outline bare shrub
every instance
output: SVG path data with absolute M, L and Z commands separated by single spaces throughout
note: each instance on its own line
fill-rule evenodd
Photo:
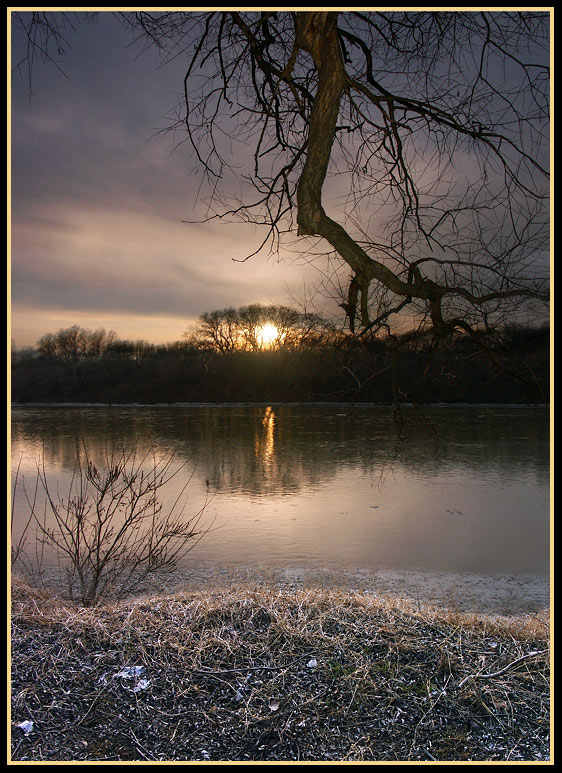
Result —
M 25 550 L 31 522 L 36 526 L 36 545 L 53 549 L 64 570 L 68 592 L 72 600 L 91 607 L 108 595 L 131 592 L 138 588 L 150 573 L 165 569 L 171 570 L 200 540 L 210 529 L 203 524 L 203 515 L 209 502 L 208 493 L 201 509 L 192 516 L 186 515 L 185 492 L 193 476 L 192 471 L 169 507 L 164 509 L 160 494 L 162 488 L 186 468 L 188 461 L 174 468 L 174 454 L 166 452 L 157 453 L 154 448 L 141 456 L 136 449 L 107 452 L 103 468 L 99 470 L 85 449 L 77 453 L 75 466 L 65 497 L 48 480 L 44 462 L 37 465 L 37 478 L 33 497 L 24 490 L 29 509 L 23 538 L 12 549 L 12 567 L 17 560 L 28 570 L 32 563 Z M 38 500 L 43 499 L 42 512 Z M 45 497 L 37 496 L 40 490 Z

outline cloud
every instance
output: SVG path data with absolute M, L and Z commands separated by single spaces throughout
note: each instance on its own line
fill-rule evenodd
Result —
M 149 56 L 134 57 L 134 51 L 123 46 L 127 40 L 106 14 L 98 24 L 79 33 L 63 63 L 68 79 L 50 67 L 35 65 L 31 103 L 27 83 L 15 81 L 12 94 L 12 294 L 12 326 L 17 343 L 32 343 L 44 333 L 53 331 L 61 320 L 92 327 L 107 326 L 102 320 L 115 319 L 125 328 L 137 329 L 140 321 L 160 319 L 170 329 L 170 320 L 195 319 L 202 311 L 254 302 L 287 302 L 287 284 L 302 284 L 303 271 L 289 261 L 277 263 L 258 256 L 244 263 L 235 263 L 257 248 L 262 233 L 249 225 L 233 225 L 215 221 L 205 225 L 182 222 L 199 218 L 198 179 L 193 173 L 194 162 L 185 144 L 174 150 L 178 137 L 154 132 L 167 125 L 183 80 L 182 62 L 157 70 L 157 61 Z

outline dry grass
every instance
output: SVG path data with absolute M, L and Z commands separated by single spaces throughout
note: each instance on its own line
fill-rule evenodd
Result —
M 140 598 L 90 609 L 78 608 L 16 580 L 12 592 L 12 761 L 38 761 L 419 761 L 444 760 L 528 761 L 549 760 L 549 614 L 515 618 L 481 617 L 414 607 L 406 602 L 354 591 L 268 587 L 247 585 Z

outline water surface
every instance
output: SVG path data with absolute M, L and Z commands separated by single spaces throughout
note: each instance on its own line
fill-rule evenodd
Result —
M 32 489 L 38 460 L 44 466 L 50 482 L 64 493 L 75 465 L 76 448 L 86 444 L 90 456 L 100 465 L 108 448 L 117 442 L 145 451 L 151 448 L 173 449 L 176 463 L 188 462 L 179 476 L 162 492 L 166 507 L 189 477 L 186 513 L 195 513 L 209 498 L 204 517 L 214 528 L 185 560 L 189 566 L 290 567 L 443 572 L 547 577 L 549 569 L 549 422 L 545 408 L 508 406 L 404 408 L 399 423 L 390 407 L 331 405 L 224 405 L 210 406 L 17 407 L 12 410 L 12 460 L 28 492 Z M 27 505 L 20 489 L 15 497 L 15 536 L 24 521 Z

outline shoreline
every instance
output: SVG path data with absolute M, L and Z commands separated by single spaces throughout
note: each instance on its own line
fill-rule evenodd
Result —
M 444 611 L 482 615 L 499 615 L 505 617 L 516 617 L 550 610 L 551 604 L 550 578 L 546 575 L 528 574 L 512 575 L 508 574 L 488 575 L 468 573 L 435 572 L 393 569 L 369 569 L 336 567 L 276 566 L 252 566 L 234 565 L 226 566 L 194 565 L 154 573 L 148 576 L 136 591 L 125 596 L 132 601 L 161 595 L 221 591 L 231 588 L 254 590 L 259 589 L 275 592 L 296 592 L 302 590 L 336 591 L 369 597 L 408 602 L 413 608 L 424 606 Z M 45 569 L 37 578 L 13 568 L 12 579 L 21 579 L 39 590 L 50 590 L 65 596 L 65 582 L 61 570 Z
M 151 403 L 137 402 L 87 402 L 11 402 L 11 408 L 65 407 L 76 408 L 85 407 L 89 408 L 100 407 L 131 408 L 171 408 L 194 407 L 255 407 L 274 405 L 292 407 L 320 406 L 327 407 L 337 407 L 346 406 L 350 408 L 364 407 L 381 408 L 395 407 L 395 403 L 387 402 L 321 401 L 279 401 L 195 402 L 155 402 Z M 440 402 L 401 402 L 400 407 L 405 408 L 414 407 L 437 408 L 520 408 L 549 408 L 551 403 L 477 402 Z
M 419 571 L 383 569 L 377 570 L 336 568 L 332 567 L 308 568 L 300 566 L 284 567 L 256 567 L 228 566 L 216 567 L 194 566 L 154 575 L 133 595 L 143 597 L 165 594 L 170 595 L 203 591 L 223 590 L 230 587 L 257 588 L 287 592 L 307 590 L 337 591 L 362 594 L 368 597 L 392 598 L 408 602 L 414 607 L 428 606 L 443 610 L 482 615 L 518 616 L 542 612 L 550 608 L 550 578 L 536 575 L 484 575 L 423 572 Z

